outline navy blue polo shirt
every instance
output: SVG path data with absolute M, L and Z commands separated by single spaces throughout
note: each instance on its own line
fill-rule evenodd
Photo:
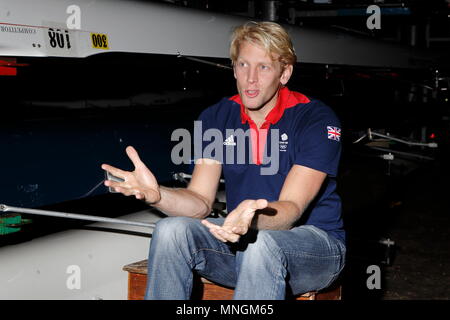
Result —
M 345 242 L 345 236 L 341 214 L 341 201 L 336 191 L 336 179 L 341 151 L 341 125 L 334 112 L 319 100 L 311 99 L 300 93 L 292 91 L 285 87 L 280 90 L 276 106 L 270 111 L 259 129 L 246 112 L 239 95 L 223 99 L 218 103 L 204 110 L 199 117 L 203 134 L 202 154 L 196 154 L 195 158 L 212 158 L 222 163 L 226 191 L 227 209 L 229 213 L 242 201 L 248 199 L 265 199 L 271 202 L 277 201 L 288 173 L 294 165 L 300 165 L 324 172 L 327 176 L 319 193 L 303 214 L 298 224 L 311 224 Z

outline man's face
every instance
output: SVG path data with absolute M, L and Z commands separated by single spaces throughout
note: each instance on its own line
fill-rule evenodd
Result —
M 245 40 L 240 46 L 239 54 L 235 62 L 234 69 L 234 75 L 237 81 L 237 88 L 244 106 L 250 110 L 270 110 L 275 106 L 277 99 L 277 94 L 280 84 L 285 85 L 288 81 L 292 73 L 292 66 L 289 65 L 282 69 L 282 63 L 278 61 L 278 55 L 274 54 L 271 56 L 262 48 Z

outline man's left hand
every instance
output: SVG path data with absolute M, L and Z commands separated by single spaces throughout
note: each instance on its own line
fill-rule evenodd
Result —
M 219 226 L 209 222 L 205 219 L 201 221 L 217 239 L 223 242 L 237 242 L 241 236 L 247 233 L 256 211 L 266 208 L 268 205 L 268 201 L 264 199 L 260 199 L 256 200 L 243 200 L 232 212 L 228 214 L 222 226 Z

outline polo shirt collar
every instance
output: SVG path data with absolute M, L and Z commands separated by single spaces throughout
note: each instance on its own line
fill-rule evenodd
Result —
M 286 108 L 289 107 L 287 103 L 292 92 L 286 87 L 282 87 L 278 92 L 277 102 L 275 106 L 266 116 L 265 121 L 274 124 L 278 122 L 281 118 Z M 242 124 L 244 124 L 247 122 L 252 121 L 246 112 L 246 110 L 239 96 L 232 100 L 240 104 L 240 112 Z

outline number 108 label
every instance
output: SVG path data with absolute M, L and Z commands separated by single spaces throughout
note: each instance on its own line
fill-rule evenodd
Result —
M 47 22 L 49 25 L 53 24 L 53 26 L 48 27 L 44 32 L 44 39 L 46 50 L 47 55 L 52 56 L 62 56 L 73 57 L 77 56 L 76 35 L 75 37 L 74 32 L 76 31 L 67 29 L 60 27 L 55 23 Z

